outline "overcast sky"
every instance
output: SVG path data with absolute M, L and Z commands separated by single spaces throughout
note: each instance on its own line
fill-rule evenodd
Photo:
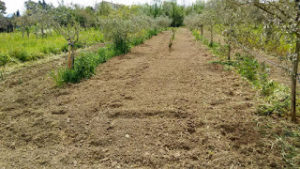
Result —
M 7 14 L 9 14 L 13 13 L 18 10 L 22 11 L 20 12 L 24 11 L 24 2 L 27 0 L 1 0 L 5 2 L 7 9 Z M 65 4 L 71 4 L 71 3 L 75 4 L 79 4 L 83 6 L 93 6 L 97 3 L 101 2 L 103 0 L 64 0 Z M 107 0 L 107 1 L 116 3 L 130 5 L 135 4 L 139 4 L 150 3 L 153 1 L 151 0 Z M 177 0 L 178 3 L 183 4 L 185 3 L 186 5 L 191 4 L 191 3 L 197 1 L 195 0 Z M 60 0 L 44 0 L 48 3 L 51 3 L 56 6 Z M 31 0 L 36 2 L 39 0 Z

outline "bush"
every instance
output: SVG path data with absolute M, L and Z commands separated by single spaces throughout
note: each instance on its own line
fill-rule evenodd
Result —
M 257 80 L 259 78 L 257 77 L 258 73 L 259 63 L 255 59 L 250 56 L 246 56 L 236 55 L 237 61 L 238 59 L 237 64 L 238 72 L 244 77 L 253 82 Z
M 117 55 L 114 49 L 115 48 L 109 47 L 105 47 L 107 48 L 101 48 L 98 50 L 98 54 L 100 58 L 99 59 L 99 63 L 103 63 L 107 61 L 114 56 L 115 56 Z
M 203 22 L 202 15 L 198 14 L 192 14 L 194 15 L 189 15 L 184 18 L 184 25 L 191 29 L 192 30 L 196 30 L 200 28 L 203 24 L 204 20 Z
M 184 12 L 183 8 L 179 6 L 175 3 L 173 3 L 173 7 L 172 14 L 171 16 L 172 20 L 171 26 L 174 27 L 178 27 L 183 25 L 184 19 Z
M 0 52 L 0 66 L 4 66 L 11 61 L 10 57 L 8 55 L 2 54 Z
M 68 44 L 66 44 L 62 46 L 60 50 L 63 52 L 68 52 Z
M 161 16 L 156 18 L 155 17 L 154 21 L 157 26 L 159 29 L 163 29 L 169 27 L 171 25 L 172 21 L 172 20 L 167 17 Z
M 9 52 L 10 57 L 12 57 L 16 58 L 22 62 L 24 62 L 32 60 L 32 57 L 23 49 L 16 49 Z
M 60 86 L 64 84 L 65 83 L 76 83 L 80 82 L 81 79 L 89 78 L 95 74 L 95 70 L 97 65 L 105 62 L 116 54 L 113 49 L 111 48 L 102 48 L 100 49 L 99 49 L 98 53 L 85 53 L 87 52 L 80 53 L 79 58 L 78 56 L 75 60 L 74 67 L 73 69 L 63 68 L 59 69 L 56 73 L 51 73 L 51 75 L 55 81 L 58 86 Z
M 144 39 L 145 41 L 144 37 L 133 37 L 131 41 L 131 44 L 134 46 L 136 46 L 144 43 Z
M 124 54 L 129 52 L 130 50 L 130 43 L 128 39 L 126 38 L 128 37 L 124 37 L 117 35 L 114 37 L 113 44 L 114 42 L 114 47 L 117 53 L 120 54 Z
M 105 34 L 106 38 L 112 40 L 115 50 L 117 53 L 118 54 L 124 54 L 130 51 L 130 44 L 129 35 L 130 33 L 134 33 L 137 29 L 134 24 L 131 20 L 125 20 L 121 18 L 117 17 L 118 18 L 109 19 L 105 20 L 104 29 L 103 27 Z
M 157 29 L 153 29 L 148 31 L 148 35 L 147 38 L 150 39 L 152 37 L 157 35 L 158 34 L 158 30 Z

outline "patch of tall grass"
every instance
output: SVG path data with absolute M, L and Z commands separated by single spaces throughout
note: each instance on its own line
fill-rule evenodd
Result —
M 44 57 L 50 54 L 58 54 L 62 52 L 66 52 L 68 50 L 67 45 L 67 41 L 60 35 L 54 32 L 51 33 L 45 38 L 36 37 L 33 33 L 28 39 L 26 36 L 22 37 L 22 32 L 15 32 L 13 33 L 0 33 L 0 59 L 1 65 L 9 63 L 10 62 L 2 62 L 3 58 L 13 58 L 9 61 L 19 61 L 24 62 L 39 59 Z M 79 47 L 89 46 L 95 43 L 103 42 L 104 38 L 102 33 L 94 29 L 84 30 L 84 31 L 80 32 L 80 42 L 78 46 Z

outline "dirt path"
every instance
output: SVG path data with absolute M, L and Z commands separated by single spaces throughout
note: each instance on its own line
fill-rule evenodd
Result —
M 34 80 L 11 84 L 9 80 L 1 86 L 0 119 L 0 167 L 13 168 L 144 168 L 258 168 L 284 167 L 277 149 L 270 147 L 270 142 L 263 140 L 256 127 L 258 117 L 254 115 L 255 107 L 255 93 L 247 83 L 231 72 L 225 71 L 220 66 L 207 63 L 213 58 L 204 46 L 197 46 L 190 32 L 185 29 L 178 29 L 172 51 L 167 48 L 171 33 L 164 32 L 132 50 L 132 52 L 124 56 L 117 57 L 98 67 L 97 74 L 92 79 L 60 89 L 55 88 L 46 74 Z

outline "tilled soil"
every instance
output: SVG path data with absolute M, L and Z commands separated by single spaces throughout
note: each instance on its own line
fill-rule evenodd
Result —
M 108 62 L 99 66 L 95 76 L 78 84 L 68 85 L 62 88 L 56 88 L 47 71 L 41 71 L 37 68 L 21 73 L 14 74 L 1 84 L 0 91 L 0 168 L 105 168 L 167 168 L 285 168 L 279 150 L 270 146 L 271 140 L 264 139 L 257 127 L 257 117 L 255 113 L 255 92 L 248 83 L 232 72 L 223 70 L 222 66 L 209 63 L 213 58 L 206 48 L 196 43 L 190 32 L 185 29 L 178 29 L 172 50 L 167 47 L 172 34 L 167 31 L 149 40 L 144 44 L 134 48 L 130 54 L 113 58 Z

